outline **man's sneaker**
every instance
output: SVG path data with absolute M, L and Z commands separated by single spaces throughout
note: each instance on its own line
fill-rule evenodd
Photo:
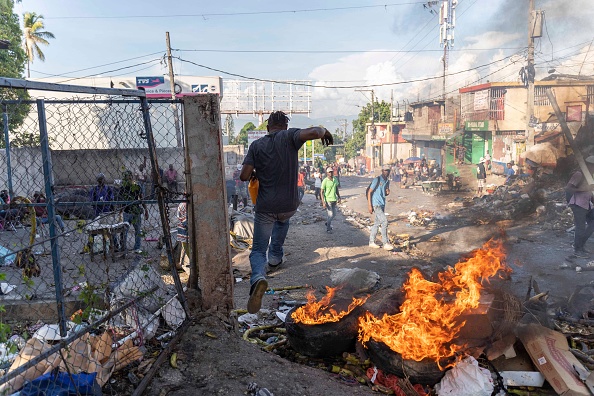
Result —
M 328 229 L 326 232 L 329 234 L 332 234 L 333 233 L 332 229 Z
M 581 258 L 590 258 L 590 253 L 584 250 L 575 250 L 573 255 L 576 257 Z
M 387 243 L 383 245 L 383 248 L 388 251 L 390 251 L 394 249 L 394 246 L 392 244 L 388 243 Z
M 281 267 L 284 264 L 285 260 L 283 256 L 283 259 L 277 264 L 272 264 L 269 262 L 267 262 L 267 273 L 270 272 L 275 271 Z
M 268 282 L 264 279 L 259 279 L 251 288 L 250 295 L 247 306 L 247 309 L 250 314 L 255 314 L 260 310 L 262 303 L 262 299 L 268 287 Z
M 369 247 L 376 248 L 380 248 L 381 246 L 373 242 L 370 242 L 369 245 Z

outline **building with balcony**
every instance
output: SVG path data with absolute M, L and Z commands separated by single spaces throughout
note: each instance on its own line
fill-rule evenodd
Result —
M 458 129 L 459 117 L 459 97 L 455 96 L 442 100 L 421 101 L 409 104 L 405 116 L 405 128 L 402 132 L 402 138 L 411 143 L 411 157 L 424 157 L 430 160 L 435 160 L 440 166 L 446 162 L 447 151 L 445 150 L 447 141 L 453 137 Z
M 463 150 L 465 162 L 477 163 L 488 151 L 492 157 L 494 173 L 503 173 L 506 163 L 512 160 L 521 165 L 524 161 L 522 153 L 526 151 L 527 126 L 534 128 L 535 144 L 548 143 L 554 147 L 561 157 L 567 153 L 567 143 L 546 92 L 550 88 L 575 139 L 581 128 L 592 126 L 592 101 L 594 97 L 594 79 L 581 79 L 549 79 L 535 82 L 534 109 L 531 119 L 527 121 L 527 88 L 519 82 L 505 82 L 487 83 L 460 89 L 461 99 L 461 118 L 463 129 L 453 145 L 454 150 Z M 546 166 L 555 164 L 541 164 Z

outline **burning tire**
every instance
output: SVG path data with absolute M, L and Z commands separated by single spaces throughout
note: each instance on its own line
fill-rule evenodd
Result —
M 298 307 L 293 308 L 287 315 L 285 324 L 287 332 L 287 337 L 290 345 L 293 349 L 301 354 L 312 357 L 322 357 L 339 355 L 346 351 L 354 349 L 355 342 L 358 334 L 358 317 L 364 312 L 360 305 L 339 321 L 315 325 L 307 325 L 295 322 L 291 315 Z
M 383 343 L 371 340 L 367 344 L 367 352 L 372 362 L 378 367 L 384 371 L 396 375 L 401 378 L 409 376 L 411 383 L 432 386 L 438 383 L 445 374 L 445 370 L 441 371 L 435 361 L 427 358 L 419 362 L 412 360 L 403 359 L 399 353 L 393 351 Z M 442 359 L 441 364 L 444 368 L 454 361 L 454 357 L 450 359 Z

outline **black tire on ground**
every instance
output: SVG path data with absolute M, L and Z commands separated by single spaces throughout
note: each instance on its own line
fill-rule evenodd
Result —
M 338 322 L 327 323 L 318 325 L 305 325 L 300 323 L 296 323 L 290 315 L 299 307 L 294 307 L 287 315 L 285 323 L 289 345 L 296 351 L 304 355 L 312 357 L 327 357 L 339 355 L 346 351 L 354 350 L 355 343 L 358 333 L 358 317 L 363 314 L 363 309 L 360 307 L 355 308 L 351 313 L 344 317 Z

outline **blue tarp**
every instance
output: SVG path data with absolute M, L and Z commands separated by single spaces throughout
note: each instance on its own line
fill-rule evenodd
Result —
M 98 396 L 102 396 L 101 388 L 95 380 L 97 373 L 85 374 L 71 374 L 61 372 L 56 374 L 51 373 L 45 374 L 26 384 L 17 395 L 22 396 L 75 396 L 79 395 Z

